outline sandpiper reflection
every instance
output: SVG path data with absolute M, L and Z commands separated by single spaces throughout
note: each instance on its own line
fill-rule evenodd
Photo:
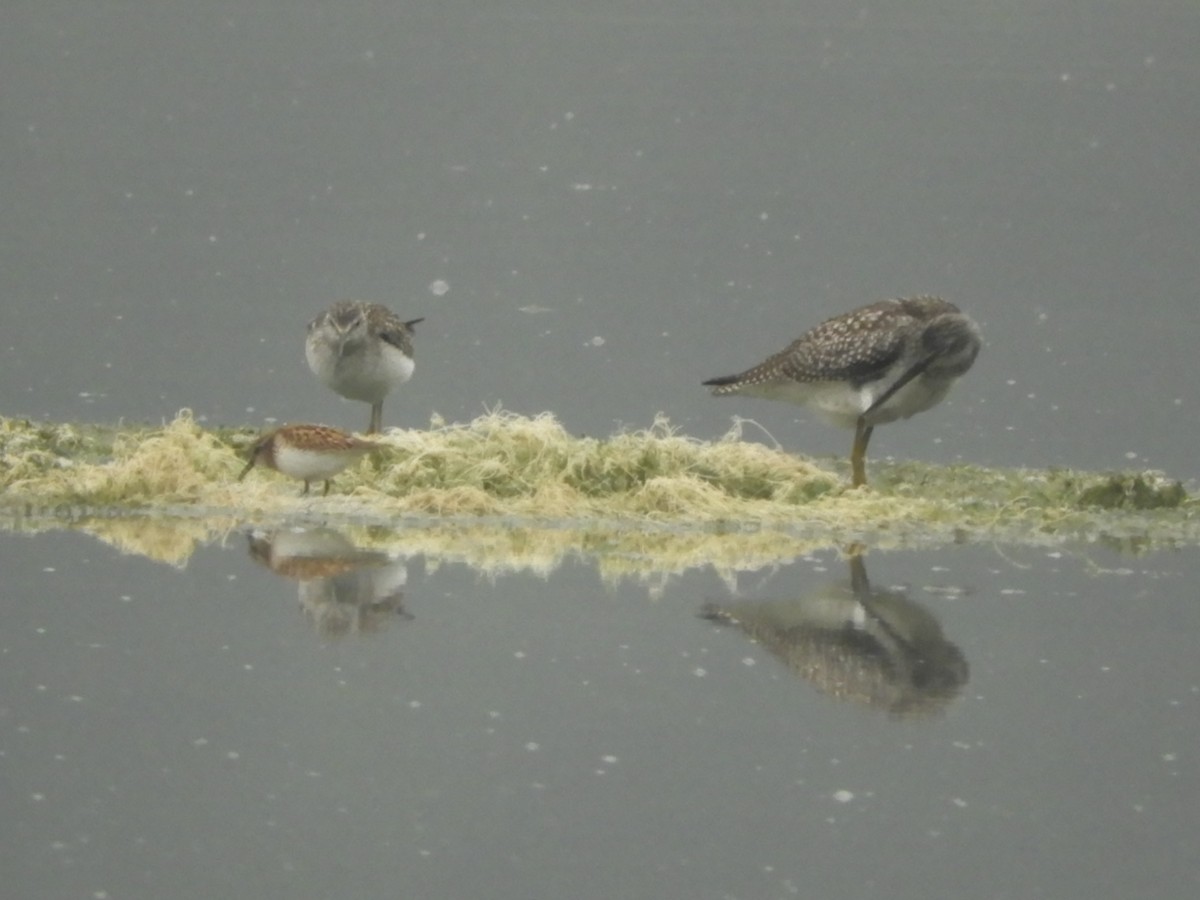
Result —
M 941 713 L 968 682 L 969 666 L 960 649 L 946 638 L 936 618 L 901 592 L 871 588 L 860 551 L 849 555 L 850 580 L 824 585 L 801 597 L 787 600 L 706 604 L 700 615 L 706 619 L 736 626 L 823 692 L 842 700 L 857 702 L 897 717 L 924 717 Z
M 406 561 L 383 552 L 358 548 L 340 532 L 326 528 L 295 528 L 266 533 L 254 531 L 248 534 L 249 556 L 278 575 L 298 582 L 298 594 L 301 608 L 321 635 L 330 636 L 379 631 L 392 617 L 413 618 L 403 607 L 403 589 L 407 576 Z

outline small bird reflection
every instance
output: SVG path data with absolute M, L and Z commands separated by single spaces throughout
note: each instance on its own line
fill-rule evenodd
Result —
M 300 607 L 321 636 L 338 637 L 348 634 L 380 631 L 395 616 L 409 621 L 412 617 L 403 606 L 403 588 L 407 581 L 406 561 L 383 552 L 358 548 L 340 532 L 324 527 L 248 533 L 249 556 L 279 576 L 298 582 Z
M 901 592 L 871 588 L 861 552 L 852 552 L 849 559 L 850 580 L 822 586 L 795 600 L 751 601 L 728 604 L 707 603 L 699 615 L 717 623 L 735 625 L 823 692 L 838 699 L 857 702 L 899 718 L 929 717 L 942 713 L 968 682 L 969 666 L 961 650 L 946 638 L 936 617 Z

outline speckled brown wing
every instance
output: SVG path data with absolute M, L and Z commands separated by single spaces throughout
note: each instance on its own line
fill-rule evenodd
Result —
M 285 426 L 277 431 L 283 433 L 288 442 L 301 449 L 314 451 L 359 452 L 367 452 L 378 447 L 374 442 L 365 440 L 336 428 L 322 425 L 303 424 Z
M 413 327 L 424 320 L 424 316 L 406 321 L 401 320 L 384 307 L 376 305 L 371 307 L 370 314 L 370 319 L 373 326 L 377 325 L 380 338 L 398 349 L 408 357 L 413 358 L 413 347 L 412 343 Z M 383 312 L 384 316 L 378 316 L 376 310 Z
M 740 376 L 741 383 L 763 383 L 783 379 L 804 383 L 845 382 L 857 386 L 875 379 L 899 358 L 904 348 L 910 318 L 895 301 L 883 301 L 821 323 L 803 335 L 782 351 Z

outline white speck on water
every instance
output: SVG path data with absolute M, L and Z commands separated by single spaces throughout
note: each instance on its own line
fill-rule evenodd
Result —
M 1130 460 L 1134 460 L 1138 458 L 1139 454 L 1133 451 L 1127 451 L 1124 455 L 1126 459 Z
M 956 806 L 960 808 L 965 808 L 968 804 L 963 798 L 951 798 L 951 802 Z
M 192 744 L 196 747 L 200 747 L 207 746 L 209 743 L 208 739 L 201 737 L 193 740 Z
M 421 701 L 417 700 L 410 700 L 408 704 L 410 709 L 420 709 L 423 705 Z
M 1162 759 L 1166 762 L 1174 762 L 1178 760 L 1178 755 L 1175 753 L 1164 753 Z
M 515 651 L 513 655 L 518 659 L 525 659 L 527 655 L 524 651 Z
M 845 789 L 841 789 L 833 792 L 833 799 L 840 803 L 848 803 L 852 801 L 855 796 L 853 792 Z
M 84 702 L 84 697 L 80 695 L 71 695 L 68 699 L 73 702 L 80 703 Z
M 129 595 L 120 595 L 119 600 L 127 603 L 132 601 L 132 597 Z
M 56 568 L 52 567 L 43 567 L 42 571 L 45 573 L 52 573 L 56 572 Z
M 592 191 L 594 186 L 590 183 L 582 182 L 576 182 L 571 185 L 572 189 L 579 192 Z
M 434 296 L 441 297 L 446 295 L 450 289 L 448 282 L 442 279 L 438 279 L 429 284 L 429 290 Z
M 618 756 L 611 754 L 606 754 L 601 757 L 602 762 L 606 764 L 611 765 L 618 763 Z
M 240 757 L 240 753 L 237 751 L 228 751 L 225 755 L 227 759 L 232 760 L 238 760 Z
M 595 336 L 590 340 L 589 344 L 594 347 L 600 347 L 605 345 L 606 341 L 603 337 L 599 336 Z
M 536 742 L 530 741 L 525 744 L 524 747 L 528 752 L 536 752 L 541 749 L 540 744 Z
M 752 657 L 744 657 L 742 660 L 742 664 L 748 667 L 752 667 L 757 664 L 756 660 Z
M 701 678 L 706 677 L 707 673 L 706 669 L 702 667 L 697 667 L 692 670 L 692 674 L 697 677 Z
M 31 794 L 31 800 L 34 802 L 41 802 L 45 800 L 45 795 L 39 792 L 35 792 Z

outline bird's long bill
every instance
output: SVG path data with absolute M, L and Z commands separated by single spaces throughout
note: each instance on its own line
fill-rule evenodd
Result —
M 256 464 L 256 455 L 252 455 L 250 459 L 237 478 L 239 482 L 243 479 Z

